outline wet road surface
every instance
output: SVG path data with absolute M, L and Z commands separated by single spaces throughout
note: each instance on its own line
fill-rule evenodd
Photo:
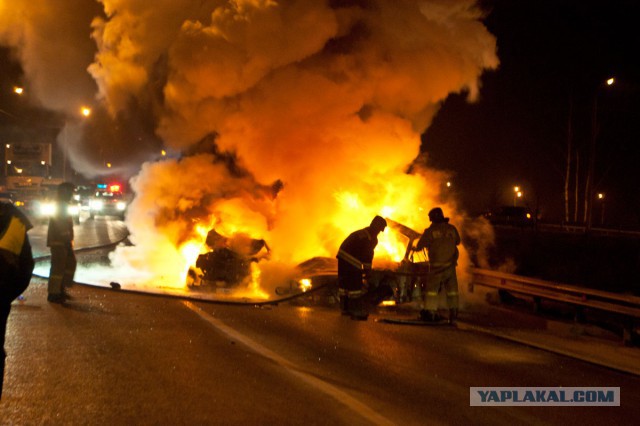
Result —
M 5 392 L 0 405 L 0 424 L 304 424 L 315 425 L 416 424 L 624 424 L 640 415 L 640 378 L 473 331 L 446 327 L 419 327 L 384 324 L 374 320 L 388 314 L 377 312 L 366 322 L 352 321 L 333 308 L 284 304 L 265 307 L 225 305 L 127 293 L 84 286 L 72 287 L 73 300 L 64 305 L 46 303 L 46 280 L 34 279 L 22 302 L 15 302 L 9 321 L 6 348 L 8 353 Z M 621 387 L 621 407 L 469 407 L 470 386 Z M 94 235 L 107 235 L 115 229 L 100 229 L 100 223 L 89 228 Z

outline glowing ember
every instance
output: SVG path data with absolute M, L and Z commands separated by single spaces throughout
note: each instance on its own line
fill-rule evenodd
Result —
M 312 283 L 310 279 L 301 279 L 299 282 L 300 288 L 302 292 L 306 292 L 310 290 L 312 286 Z

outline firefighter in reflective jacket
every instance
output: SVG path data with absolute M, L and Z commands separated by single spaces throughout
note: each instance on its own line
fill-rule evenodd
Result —
M 457 260 L 459 252 L 457 247 L 460 243 L 460 238 L 457 228 L 449 223 L 449 218 L 445 218 L 441 208 L 437 207 L 428 212 L 429 218 L 432 223 L 430 227 L 425 230 L 414 249 L 416 252 L 427 248 L 430 270 L 427 277 L 424 308 L 420 313 L 420 319 L 427 321 L 441 321 L 437 313 L 438 303 L 438 294 L 441 288 L 445 289 L 447 297 L 447 303 L 449 310 L 449 323 L 455 323 L 458 313 L 458 285 L 456 273 Z
M 76 259 L 73 250 L 74 231 L 73 230 L 73 219 L 68 212 L 68 205 L 73 195 L 74 187 L 72 183 L 64 182 L 58 186 L 56 195 L 57 201 L 57 209 L 54 215 L 50 218 L 47 237 L 47 245 L 51 250 L 51 266 L 48 284 L 48 301 L 56 303 L 61 303 L 70 297 L 65 290 L 72 285 L 76 267 Z
M 374 250 L 378 242 L 377 237 L 387 226 L 386 219 L 375 215 L 369 227 L 351 233 L 342 243 L 337 254 L 338 264 L 338 281 L 341 310 L 344 315 L 350 315 L 353 320 L 364 320 L 368 319 L 367 280 L 371 270 L 371 266 L 374 255 Z
M 12 301 L 18 297 L 25 290 L 29 284 L 34 266 L 31 247 L 27 232 L 33 226 L 23 213 L 10 203 L 0 201 L 0 399 L 2 394 L 6 353 L 4 349 L 5 336 L 8 317 L 10 313 Z

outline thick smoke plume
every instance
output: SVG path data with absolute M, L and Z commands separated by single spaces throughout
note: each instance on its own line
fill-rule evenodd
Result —
M 103 124 L 86 125 L 76 149 L 76 164 L 83 164 L 82 153 L 105 133 L 112 145 L 99 147 L 125 154 L 115 147 L 124 135 L 106 127 L 141 122 L 125 145 L 135 159 L 156 148 L 160 139 L 171 155 L 165 160 L 145 163 L 131 183 L 137 195 L 127 220 L 136 247 L 117 252 L 115 258 L 142 267 L 155 261 L 167 265 L 184 244 L 195 238 L 199 225 L 228 234 L 240 233 L 269 241 L 274 261 L 292 264 L 316 255 L 332 256 L 347 232 L 367 225 L 374 214 L 383 214 L 420 231 L 427 226 L 426 211 L 441 204 L 454 222 L 462 220 L 452 202 L 443 204 L 440 189 L 445 174 L 428 170 L 415 160 L 419 153 L 420 137 L 449 93 L 467 93 L 471 101 L 477 97 L 481 72 L 498 67 L 495 38 L 488 32 L 473 1 L 334 0 L 330 1 L 282 0 L 189 1 L 101 0 L 103 11 L 86 21 L 74 15 L 73 28 L 88 40 L 90 25 L 95 57 L 90 65 L 72 72 L 88 71 L 96 83 Z M 17 44 L 24 58 L 30 57 L 46 41 L 17 38 L 31 23 L 7 18 L 6 6 L 0 9 L 0 21 L 17 30 L 5 32 L 2 39 Z M 33 60 L 24 70 L 43 86 L 41 71 Z M 31 2 L 17 2 L 28 12 Z M 74 49 L 70 39 L 64 49 Z M 93 134 L 93 141 L 81 140 Z

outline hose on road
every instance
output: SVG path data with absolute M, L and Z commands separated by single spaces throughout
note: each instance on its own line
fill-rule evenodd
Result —
M 107 287 L 95 285 L 89 283 L 75 282 L 75 284 L 112 291 L 125 292 L 131 294 L 136 294 L 169 298 L 174 298 L 198 302 L 229 305 L 252 306 L 259 306 L 276 305 L 304 297 L 308 297 L 313 294 L 329 287 L 328 283 L 322 284 L 305 291 L 301 291 L 286 297 L 271 300 L 261 301 L 235 300 L 228 300 L 214 299 L 180 294 L 158 293 L 148 292 L 140 290 L 126 289 L 117 283 L 112 283 L 111 287 Z M 85 253 L 113 248 L 122 243 L 127 241 L 128 236 L 117 241 L 102 245 L 79 248 L 74 250 L 75 253 Z M 42 255 L 33 259 L 37 263 L 51 259 L 51 255 Z M 48 276 L 33 273 L 33 276 L 42 279 L 48 279 Z

